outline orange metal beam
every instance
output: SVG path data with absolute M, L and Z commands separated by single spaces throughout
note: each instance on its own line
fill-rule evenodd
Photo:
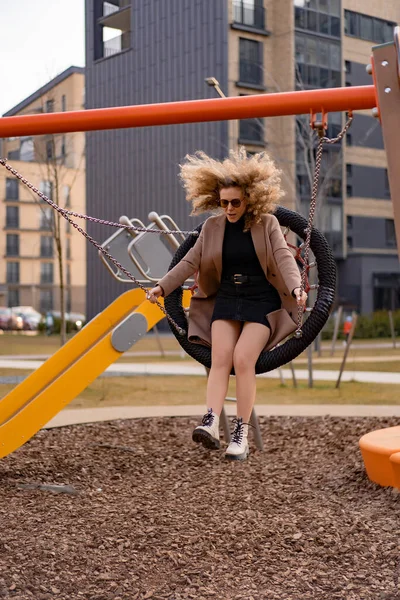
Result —
M 373 85 L 365 86 L 301 91 L 256 95 L 244 97 L 235 97 L 120 107 L 35 115 L 26 115 L 0 118 L 0 138 L 18 136 L 110 129 L 164 125 L 258 117 L 268 117 L 338 111 L 372 109 L 377 105 L 375 89 Z

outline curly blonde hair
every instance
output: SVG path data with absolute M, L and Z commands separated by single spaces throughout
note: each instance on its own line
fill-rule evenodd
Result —
M 260 223 L 264 214 L 273 212 L 279 200 L 284 194 L 280 186 L 281 178 L 281 172 L 275 165 L 271 158 L 264 152 L 248 156 L 244 147 L 240 147 L 237 151 L 230 150 L 229 157 L 221 161 L 217 161 L 201 151 L 185 156 L 186 162 L 180 166 L 180 178 L 186 191 L 186 199 L 192 203 L 192 215 L 219 209 L 220 190 L 231 186 L 240 187 L 247 203 L 245 215 L 245 230 L 249 230 L 253 224 Z

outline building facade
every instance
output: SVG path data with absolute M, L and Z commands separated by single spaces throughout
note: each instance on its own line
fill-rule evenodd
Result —
M 369 63 L 372 45 L 393 39 L 393 25 L 400 20 L 400 5 L 394 0 L 282 0 L 140 0 L 86 0 L 86 108 L 91 108 L 197 99 L 222 95 L 233 96 L 372 83 L 364 68 Z M 201 149 L 217 158 L 225 156 L 229 149 L 244 145 L 248 152 L 268 151 L 282 170 L 286 206 L 307 213 L 310 199 L 315 142 L 310 135 L 307 117 L 280 117 L 94 132 L 87 133 L 87 200 L 89 213 L 116 221 L 122 213 L 146 221 L 150 210 L 171 215 L 182 228 L 189 228 L 198 222 L 192 218 L 177 176 L 180 163 L 186 154 Z M 368 112 L 356 114 L 347 142 L 325 150 L 322 183 L 316 224 L 326 234 L 336 257 L 339 277 L 338 301 L 350 309 L 369 312 L 375 309 L 400 307 L 399 284 L 400 270 L 394 234 L 393 215 L 388 189 L 385 157 L 379 123 Z M 88 248 L 88 313 L 92 315 L 103 309 L 125 287 L 111 280 L 94 249 Z M 328 135 L 337 135 L 344 122 L 344 114 L 331 114 Z M 101 226 L 88 224 L 90 233 L 99 241 L 110 235 Z
M 63 272 L 66 311 L 86 314 L 86 240 L 67 221 L 5 169 L 0 169 L 0 218 L 3 234 L 0 238 L 0 252 L 4 259 L 0 264 L 1 304 L 7 306 L 32 306 L 41 313 L 60 309 L 60 264 Z M 74 134 L 9 138 L 1 140 L 0 155 L 38 189 L 60 206 L 81 213 L 86 212 L 85 187 L 85 136 L 81 133 Z M 58 112 L 82 109 L 84 104 L 84 69 L 77 67 L 70 67 L 5 114 L 11 116 L 50 112 Z M 63 261 L 59 261 L 59 248 Z M 78 224 L 85 229 L 85 222 Z

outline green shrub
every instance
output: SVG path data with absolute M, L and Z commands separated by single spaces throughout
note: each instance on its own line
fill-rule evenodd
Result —
M 387 338 L 391 337 L 391 332 L 388 311 L 382 311 L 377 311 L 369 315 L 358 315 L 354 339 L 362 339 Z M 322 339 L 325 340 L 332 339 L 334 330 L 335 320 L 332 314 L 322 331 Z M 400 335 L 400 310 L 398 310 L 393 312 L 393 318 L 395 334 L 396 336 Z M 343 331 L 343 318 L 339 328 L 339 333 L 338 337 L 342 339 L 344 338 Z

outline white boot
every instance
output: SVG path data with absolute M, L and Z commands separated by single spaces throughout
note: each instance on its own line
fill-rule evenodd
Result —
M 211 449 L 219 449 L 220 445 L 219 436 L 219 416 L 214 413 L 210 407 L 202 419 L 202 424 L 196 427 L 193 432 L 192 437 L 193 441 L 200 443 L 206 448 Z
M 234 431 L 232 435 L 231 441 L 227 449 L 225 454 L 225 458 L 232 460 L 246 460 L 248 456 L 249 452 L 248 437 L 248 424 L 243 423 L 242 418 L 234 419 L 235 427 Z

